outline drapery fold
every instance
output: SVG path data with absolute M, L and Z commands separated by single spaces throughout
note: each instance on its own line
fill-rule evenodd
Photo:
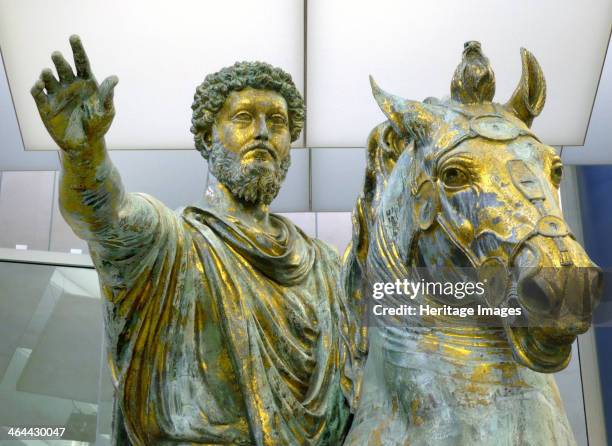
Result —
M 211 207 L 188 207 L 175 214 L 154 199 L 143 195 L 141 204 L 157 222 L 147 224 L 148 232 L 130 237 L 130 244 L 116 248 L 117 242 L 89 242 L 106 298 L 107 342 L 118 402 L 117 407 L 131 442 L 136 445 L 163 444 L 168 441 L 208 444 L 252 444 L 260 446 L 303 445 L 338 445 L 344 433 L 349 411 L 342 389 L 347 387 L 344 371 L 348 348 L 342 344 L 350 319 L 338 288 L 339 260 L 336 252 L 322 242 L 310 238 L 284 217 L 271 215 L 272 223 L 279 229 L 277 238 L 241 224 Z M 122 250 L 121 257 L 128 260 L 133 252 L 139 252 L 137 263 L 113 260 L 118 248 Z

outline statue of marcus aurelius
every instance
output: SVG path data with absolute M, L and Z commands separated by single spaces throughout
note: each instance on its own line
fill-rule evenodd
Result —
M 52 55 L 58 76 L 46 69 L 31 90 L 46 128 L 61 149 L 62 171 L 59 196 L 61 212 L 77 235 L 88 242 L 104 295 L 108 355 L 115 391 L 114 444 L 152 445 L 221 444 L 274 446 L 278 445 L 339 445 L 347 426 L 350 377 L 343 372 L 348 349 L 342 341 L 349 322 L 337 284 L 340 265 L 337 253 L 323 242 L 310 238 L 286 218 L 269 213 L 268 206 L 277 194 L 290 164 L 290 143 L 298 138 L 304 122 L 304 103 L 289 74 L 262 62 L 241 62 L 206 77 L 194 96 L 192 125 L 195 143 L 217 180 L 203 207 L 189 206 L 175 213 L 151 196 L 126 192 L 106 150 L 104 137 L 114 117 L 113 92 L 118 80 L 114 75 L 97 84 L 79 37 L 70 38 L 77 73 L 58 51 Z

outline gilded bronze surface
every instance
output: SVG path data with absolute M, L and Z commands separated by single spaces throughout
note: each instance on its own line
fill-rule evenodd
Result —
M 504 104 L 494 103 L 495 76 L 478 42 L 468 42 L 452 81 L 450 98 L 411 101 L 386 93 L 372 80 L 372 93 L 388 120 L 375 128 L 368 139 L 366 180 L 353 214 L 353 240 L 345 257 L 344 286 L 356 314 L 362 314 L 361 329 L 351 331 L 357 361 L 367 359 L 356 401 L 357 412 L 345 445 L 571 445 L 576 444 L 551 374 L 567 366 L 575 337 L 589 328 L 593 308 L 600 294 L 600 273 L 569 230 L 560 210 L 558 189 L 562 174 L 562 162 L 553 148 L 542 143 L 529 127 L 544 105 L 547 87 L 539 64 L 531 53 L 521 49 L 522 78 L 510 100 Z M 461 299 L 419 294 L 411 305 L 514 308 L 523 310 L 520 320 L 449 317 L 409 316 L 394 324 L 367 315 L 373 283 L 423 279 L 420 272 L 436 269 L 440 281 L 472 280 L 466 269 L 497 284 L 481 298 Z M 391 295 L 386 298 L 399 301 L 401 296 Z
M 289 75 L 267 64 L 242 62 L 207 77 L 195 94 L 192 129 L 197 146 L 219 182 L 209 190 L 203 207 L 189 206 L 175 213 L 151 196 L 126 192 L 105 148 L 104 137 L 114 117 L 113 92 L 118 80 L 113 75 L 97 85 L 79 37 L 71 36 L 76 74 L 60 53 L 52 53 L 58 76 L 45 69 L 31 91 L 47 130 L 61 149 L 62 168 L 59 199 L 62 214 L 77 234 L 88 242 L 105 298 L 105 322 L 109 362 L 116 394 L 113 444 L 155 445 L 220 444 L 245 445 L 337 445 L 346 430 L 348 407 L 343 390 L 350 393 L 351 383 L 345 371 L 347 347 L 342 340 L 350 319 L 342 300 L 338 283 L 340 263 L 337 253 L 325 243 L 309 237 L 287 219 L 270 213 L 267 206 L 277 194 L 289 166 L 290 143 L 299 136 L 304 116 L 303 102 Z

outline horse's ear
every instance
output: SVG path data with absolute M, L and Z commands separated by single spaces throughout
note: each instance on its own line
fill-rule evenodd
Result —
M 521 47 L 522 73 L 520 81 L 509 101 L 504 106 L 513 113 L 530 128 L 534 118 L 539 115 L 544 106 L 546 98 L 546 84 L 544 76 L 540 66 L 535 57 L 527 50 Z
M 381 109 L 392 125 L 394 130 L 399 136 L 422 142 L 426 141 L 427 137 L 431 132 L 433 126 L 437 119 L 433 110 L 426 104 L 416 101 L 405 100 L 399 97 L 386 92 L 380 88 L 370 75 L 370 81 L 373 95 Z

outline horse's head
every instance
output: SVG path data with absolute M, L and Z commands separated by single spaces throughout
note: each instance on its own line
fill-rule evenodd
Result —
M 477 42 L 468 42 L 451 85 L 451 98 L 443 101 L 429 98 L 422 102 L 405 100 L 385 92 L 372 80 L 373 95 L 388 119 L 388 124 L 379 127 L 371 136 L 369 165 L 371 182 L 375 182 L 373 172 L 386 177 L 376 185 L 370 184 L 370 205 L 378 209 L 368 219 L 357 212 L 355 223 L 370 229 L 375 228 L 374 219 L 384 220 L 384 231 L 395 246 L 397 257 L 404 266 L 464 266 L 476 269 L 491 285 L 479 304 L 493 307 L 521 306 L 522 318 L 512 324 L 504 319 L 505 334 L 518 362 L 537 371 L 554 372 L 567 366 L 575 337 L 589 328 L 594 304 L 600 293 L 600 272 L 577 242 L 563 218 L 559 202 L 559 187 L 563 169 L 561 161 L 553 148 L 544 144 L 530 129 L 533 118 L 539 114 L 545 102 L 545 81 L 536 59 L 527 50 L 521 49 L 523 72 L 519 85 L 507 104 L 492 103 L 495 86 L 494 75 Z M 364 236 L 355 235 L 353 253 L 363 269 L 372 266 L 365 261 Z M 383 152 L 394 155 L 385 175 L 383 162 L 372 162 L 379 155 L 371 154 L 373 146 L 387 146 Z M 359 200 L 367 201 L 368 187 L 366 180 L 366 192 Z

